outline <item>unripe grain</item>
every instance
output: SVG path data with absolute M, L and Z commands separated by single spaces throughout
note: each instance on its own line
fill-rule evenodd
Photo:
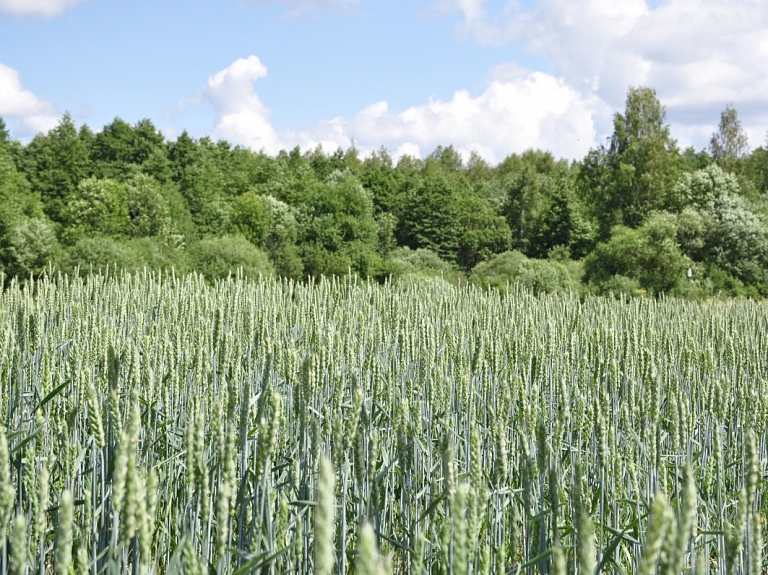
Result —
M 59 511 L 58 524 L 56 532 L 55 573 L 58 575 L 68 575 L 72 566 L 73 521 L 73 499 L 72 494 L 68 489 L 62 493 Z
M 320 575 L 328 575 L 332 572 L 335 559 L 334 541 L 335 527 L 335 474 L 332 464 L 327 458 L 323 457 L 320 462 L 317 495 L 317 506 L 315 510 L 315 574 Z
M 672 522 L 672 515 L 665 495 L 661 492 L 658 492 L 652 503 L 648 525 L 645 536 L 645 541 L 642 550 L 642 557 L 638 573 L 640 575 L 654 575 L 659 558 L 662 544 L 664 542 L 665 534 L 670 527 Z
M 10 575 L 24 575 L 28 565 L 28 553 L 27 524 L 24 515 L 18 515 L 13 523 L 10 536 L 10 546 L 9 571 Z

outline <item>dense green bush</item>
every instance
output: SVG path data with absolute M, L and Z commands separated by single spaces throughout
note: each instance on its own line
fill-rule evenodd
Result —
M 189 257 L 192 267 L 203 275 L 210 282 L 228 277 L 241 271 L 244 277 L 255 278 L 274 275 L 274 269 L 267 255 L 241 236 L 222 236 L 203 239 L 189 247 Z
M 546 293 L 574 291 L 576 287 L 565 265 L 556 261 L 530 259 L 518 251 L 512 251 L 503 253 L 477 265 L 470 276 L 470 281 L 476 285 L 483 287 L 492 287 L 505 291 L 511 284 L 517 284 L 536 293 Z
M 17 222 L 4 237 L 0 248 L 5 264 L 5 273 L 10 276 L 17 275 L 23 277 L 40 274 L 48 265 L 56 260 L 59 254 L 60 247 L 55 232 L 54 227 L 47 218 L 25 218 Z
M 147 262 L 130 243 L 107 237 L 87 237 L 79 240 L 66 250 L 60 266 L 62 270 L 68 273 L 78 272 L 82 275 L 89 273 L 91 270 L 96 271 L 118 270 L 137 271 L 146 267 Z
M 443 260 L 434 252 L 428 249 L 422 248 L 414 250 L 405 247 L 393 250 L 384 265 L 384 277 L 390 276 L 392 280 L 407 283 L 417 282 L 426 279 L 442 279 L 453 285 L 459 285 L 465 278 L 456 266 Z
M 682 252 L 677 243 L 678 224 L 675 216 L 666 212 L 657 212 L 650 215 L 640 228 L 632 229 L 625 226 L 615 226 L 609 240 L 598 245 L 585 259 L 585 279 L 596 286 L 599 292 L 608 289 L 603 285 L 615 276 L 622 276 L 636 280 L 642 289 L 654 294 L 676 291 L 681 285 L 692 262 Z

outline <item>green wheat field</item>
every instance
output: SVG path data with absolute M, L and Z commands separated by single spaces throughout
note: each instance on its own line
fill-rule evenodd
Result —
M 440 281 L 381 286 L 341 279 L 304 284 L 233 277 L 210 287 L 200 277 L 146 274 L 49 279 L 12 285 L 0 295 L 0 573 L 377 574 L 721 574 L 763 574 L 766 490 L 764 470 L 768 413 L 768 307 L 749 301 L 690 302 L 668 299 L 585 299 L 451 287 Z

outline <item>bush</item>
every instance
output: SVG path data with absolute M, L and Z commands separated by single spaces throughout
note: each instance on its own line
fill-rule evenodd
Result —
M 250 190 L 235 198 L 232 203 L 232 226 L 235 233 L 243 235 L 246 239 L 256 246 L 263 247 L 267 235 L 272 224 L 271 219 L 271 212 L 264 204 L 256 193 Z
M 630 297 L 635 297 L 644 295 L 647 292 L 641 288 L 640 284 L 636 279 L 617 274 L 601 284 L 598 288 L 598 293 L 602 295 L 612 295 L 618 298 L 622 295 Z
M 383 278 L 390 277 L 395 281 L 403 283 L 411 283 L 420 281 L 424 279 L 442 279 L 453 285 L 459 285 L 465 279 L 456 266 L 442 259 L 433 251 L 423 248 L 413 250 L 403 246 L 392 251 L 389 258 L 383 263 Z
M 567 268 L 561 263 L 552 261 L 533 259 L 528 259 L 520 264 L 517 269 L 514 279 L 515 283 L 523 286 L 536 294 L 545 293 L 557 293 L 571 291 L 575 288 L 572 282 Z
M 170 246 L 166 242 L 150 237 L 132 239 L 127 244 L 136 254 L 138 258 L 144 261 L 147 268 L 153 270 L 173 270 L 179 274 L 185 273 L 188 269 L 188 264 L 186 260 L 186 253 Z
M 614 226 L 610 240 L 600 244 L 584 259 L 585 279 L 596 286 L 599 292 L 608 289 L 604 285 L 618 275 L 636 280 L 642 288 L 654 294 L 673 292 L 680 288 L 691 262 L 681 251 L 677 243 L 678 224 L 675 216 L 665 212 L 657 212 L 650 215 L 640 228 L 634 229 L 623 226 Z
M 113 272 L 117 270 L 136 271 L 146 268 L 148 263 L 142 256 L 131 244 L 108 237 L 90 237 L 79 240 L 67 250 L 62 263 L 62 271 L 73 274 L 79 269 L 80 275 L 84 275 L 92 271 Z
M 470 277 L 470 281 L 476 285 L 486 288 L 493 287 L 505 292 L 508 285 L 518 284 L 536 293 L 547 293 L 571 291 L 576 287 L 565 265 L 559 262 L 553 261 L 530 259 L 518 251 L 510 251 L 498 255 L 485 262 L 478 264 Z
M 266 253 L 260 250 L 241 236 L 224 236 L 204 239 L 191 245 L 189 251 L 189 256 L 191 267 L 200 273 L 210 282 L 225 278 L 241 269 L 244 277 L 255 278 L 274 275 L 274 269 Z
M 59 251 L 59 246 L 53 225 L 47 218 L 25 218 L 12 228 L 3 240 L 4 245 L 2 251 L 3 259 L 5 263 L 5 273 L 9 276 L 27 277 L 31 274 L 40 274 L 50 262 L 55 259 Z

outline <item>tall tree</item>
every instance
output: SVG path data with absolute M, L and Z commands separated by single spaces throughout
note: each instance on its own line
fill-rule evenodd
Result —
M 668 193 L 680 174 L 681 162 L 676 142 L 671 138 L 664 107 L 659 101 L 654 90 L 644 87 L 629 89 L 624 114 L 617 113 L 614 118 L 614 131 L 607 148 L 603 147 L 592 151 L 584 161 L 580 174 L 582 188 L 596 219 L 599 223 L 601 237 L 607 238 L 613 225 L 621 224 L 634 228 L 639 226 L 648 214 L 665 207 Z
M 81 139 L 70 115 L 66 113 L 56 128 L 43 135 L 36 136 L 25 149 L 24 168 L 32 185 L 33 190 L 40 193 L 46 214 L 54 221 L 60 221 L 63 213 L 66 198 L 77 189 L 78 183 L 89 175 L 90 167 L 87 148 Z
M 749 151 L 747 135 L 743 129 L 736 110 L 730 103 L 722 113 L 717 132 L 713 133 L 710 141 L 709 150 L 715 162 L 726 171 L 735 173 L 740 171 L 741 166 Z
M 0 144 L 3 144 L 9 141 L 10 135 L 5 122 L 1 115 L 0 118 Z
M 95 165 L 96 176 L 104 178 L 111 178 L 124 181 L 136 173 L 143 172 L 153 176 L 160 181 L 169 180 L 172 174 L 164 143 L 164 138 L 149 119 L 143 119 L 133 126 L 119 118 L 115 119 L 96 135 L 92 146 L 91 157 Z
M 39 196 L 31 192 L 29 184 L 22 173 L 18 171 L 12 157 L 10 150 L 5 146 L 0 145 L 0 207 L 0 243 L 5 235 L 24 217 L 38 218 L 42 216 L 42 209 Z
M 413 249 L 426 248 L 438 254 L 441 258 L 452 261 L 456 261 L 459 244 L 460 226 L 459 228 L 460 212 L 458 198 L 462 195 L 457 180 L 445 171 L 437 171 L 421 178 L 416 187 L 408 192 L 404 201 L 404 207 L 397 231 L 398 242 Z
M 456 151 L 452 145 L 446 146 L 448 147 L 439 146 L 428 156 L 426 162 L 428 165 L 434 162 L 442 168 L 453 172 L 457 172 L 463 169 L 463 161 L 457 150 Z
M 333 172 L 325 183 L 316 183 L 299 209 L 300 248 L 306 272 L 310 276 L 331 275 L 344 275 L 351 270 L 366 278 L 378 272 L 379 259 L 376 253 L 378 242 L 376 222 L 373 215 L 373 202 L 370 194 L 362 185 L 357 177 L 345 170 Z
M 198 153 L 198 149 L 197 142 L 191 138 L 185 129 L 175 142 L 169 142 L 167 146 L 168 150 L 168 157 L 171 165 L 172 177 L 177 182 L 181 181 L 186 168 L 196 160 Z
M 531 165 L 526 165 L 518 172 L 514 176 L 508 177 L 506 200 L 503 209 L 512 234 L 512 246 L 527 255 L 531 255 L 533 241 L 536 235 L 538 222 L 546 206 L 546 200 L 550 193 L 549 188 L 554 185 L 554 180 L 548 176 L 540 173 Z
M 402 190 L 402 174 L 395 170 L 392 159 L 387 150 L 382 147 L 363 161 L 360 178 L 365 188 L 372 192 L 375 212 L 388 212 L 397 215 L 403 203 Z

